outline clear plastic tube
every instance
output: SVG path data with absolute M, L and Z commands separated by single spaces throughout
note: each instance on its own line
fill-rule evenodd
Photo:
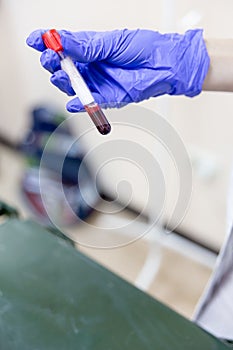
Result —
M 68 57 L 64 57 L 64 54 L 60 51 L 58 53 L 61 58 L 61 65 L 62 69 L 66 72 L 70 79 L 71 85 L 76 94 L 79 98 L 85 109 L 94 123 L 99 132 L 103 135 L 108 134 L 111 130 L 111 126 L 108 121 L 105 115 L 100 107 L 95 101 L 90 91 L 85 82 L 72 60 Z
M 95 101 L 89 89 L 81 75 L 73 62 L 70 57 L 63 55 L 63 48 L 60 35 L 55 29 L 50 29 L 42 35 L 43 40 L 46 47 L 51 49 L 58 53 L 61 59 L 61 65 L 62 69 L 66 72 L 70 79 L 71 85 L 77 96 L 79 98 L 85 109 L 91 118 L 99 132 L 104 135 L 108 134 L 111 130 L 111 126 L 99 105 Z

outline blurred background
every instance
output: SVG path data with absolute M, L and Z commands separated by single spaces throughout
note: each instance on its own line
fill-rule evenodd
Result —
M 101 31 L 125 28 L 144 28 L 166 32 L 181 32 L 193 28 L 203 28 L 205 38 L 233 38 L 232 17 L 233 4 L 230 0 L 206 2 L 201 1 L 167 0 L 147 0 L 143 2 L 127 1 L 108 2 L 103 0 L 89 2 L 44 0 L 38 2 L 9 0 L 0 0 L 0 31 L 2 53 L 0 69 L 1 83 L 0 91 L 1 101 L 0 110 L 1 116 L 0 131 L 3 141 L 12 147 L 0 146 L 0 193 L 1 199 L 16 207 L 21 212 L 23 217 L 33 217 L 43 223 L 42 219 L 36 212 L 31 199 L 26 198 L 25 191 L 33 186 L 34 173 L 28 173 L 29 163 L 37 151 L 30 153 L 35 144 L 30 139 L 32 125 L 36 118 L 40 118 L 36 112 L 45 106 L 53 106 L 45 114 L 58 126 L 58 120 L 69 117 L 64 108 L 68 98 L 49 83 L 49 73 L 40 68 L 39 53 L 27 47 L 25 41 L 30 32 L 38 28 L 52 28 L 74 30 L 94 30 Z M 232 162 L 231 111 L 233 104 L 233 98 L 231 93 L 204 92 L 194 98 L 164 96 L 140 103 L 140 107 L 159 114 L 167 120 L 180 136 L 190 157 L 193 171 L 193 193 L 186 215 L 174 234 L 174 241 L 164 238 L 162 232 L 163 223 L 159 225 L 158 231 L 148 237 L 121 248 L 108 250 L 90 248 L 77 244 L 78 248 L 112 270 L 186 316 L 190 318 L 211 274 L 217 254 L 223 241 L 226 231 L 226 216 L 227 196 Z M 115 185 L 125 172 L 134 194 L 130 205 L 125 207 L 125 189 L 118 196 L 118 201 L 113 203 L 95 199 L 102 210 L 90 214 L 87 209 L 86 214 L 94 231 L 96 225 L 108 222 L 118 227 L 119 223 L 130 221 L 141 212 L 144 202 L 146 186 L 141 175 L 135 173 L 133 168 L 119 164 L 119 175 L 114 164 L 110 164 L 101 175 L 100 188 L 102 197 L 109 199 L 114 197 Z M 165 159 L 166 184 L 171 190 L 167 192 L 168 200 L 167 211 L 169 215 L 169 203 L 173 203 L 174 189 L 177 185 L 169 164 Z M 81 140 L 81 156 L 103 141 L 95 132 Z M 72 135 L 67 131 L 74 138 L 91 126 L 89 120 L 79 117 L 71 120 Z M 152 153 L 155 146 L 142 134 L 133 133 L 128 137 L 141 144 L 145 144 Z M 89 235 L 88 229 L 78 223 L 67 228 L 67 232 L 73 237 L 77 234 Z M 144 231 L 154 205 L 150 205 L 137 229 Z M 101 162 L 101 154 L 93 161 L 88 163 L 88 171 L 95 173 L 97 165 Z M 124 114 L 109 111 L 109 119 L 121 122 Z M 116 214 L 106 214 L 105 206 L 113 206 L 120 209 L 123 204 L 124 210 L 116 210 Z M 118 130 L 109 139 L 119 138 L 122 130 Z M 22 142 L 26 139 L 27 147 L 18 147 Z M 68 180 L 68 193 L 71 185 Z M 146 268 L 146 275 L 141 275 Z M 76 152 L 80 157 L 80 149 Z M 48 192 L 51 188 L 48 183 Z

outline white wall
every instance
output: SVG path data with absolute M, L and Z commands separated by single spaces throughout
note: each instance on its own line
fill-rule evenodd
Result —
M 144 28 L 183 31 L 192 25 L 204 28 L 206 37 L 233 37 L 232 15 L 233 5 L 232 0 L 215 0 L 211 2 L 200 0 L 192 1 L 176 0 L 146 0 L 142 1 L 128 0 L 109 1 L 105 0 L 82 2 L 75 0 L 58 1 L 54 0 L 42 0 L 38 1 L 22 0 L 1 0 L 0 5 L 0 20 L 1 64 L 0 68 L 1 84 L 0 90 L 1 102 L 0 108 L 1 118 L 1 130 L 5 131 L 14 138 L 20 138 L 22 133 L 27 126 L 28 112 L 35 104 L 46 101 L 53 101 L 63 109 L 67 98 L 49 83 L 49 74 L 40 67 L 39 60 L 39 54 L 26 46 L 25 41 L 29 33 L 36 28 L 64 28 L 74 30 L 108 30 L 118 28 Z M 193 201 L 186 219 L 182 228 L 196 233 L 199 237 L 211 233 L 213 237 L 214 244 L 218 245 L 224 233 L 226 183 L 228 175 L 233 143 L 231 139 L 233 100 L 232 94 L 210 93 L 203 93 L 199 98 L 191 99 L 182 97 L 174 98 L 164 97 L 142 103 L 147 107 L 160 112 L 170 120 L 180 133 L 189 149 L 189 144 L 195 145 L 216 155 L 220 166 L 220 175 L 211 183 L 204 181 L 195 175 L 195 188 Z M 191 22 L 186 23 L 181 19 L 191 11 Z M 194 21 L 200 15 L 199 23 Z M 170 7 L 164 12 L 165 5 Z
M 14 128 L 11 124 L 10 133 L 17 135 L 20 126 L 25 124 L 25 120 L 28 109 L 34 104 L 46 100 L 52 99 L 63 106 L 67 98 L 49 84 L 49 74 L 42 69 L 39 64 L 39 54 L 26 46 L 25 41 L 29 33 L 36 28 L 65 28 L 73 30 L 108 30 L 118 28 L 143 28 L 167 30 L 177 30 L 182 31 L 186 29 L 181 20 L 187 13 L 194 10 L 202 16 L 197 25 L 204 28 L 206 36 L 223 37 L 227 36 L 231 37 L 233 33 L 231 22 L 232 4 L 230 0 L 206 2 L 199 0 L 195 1 L 173 0 L 148 0 L 141 2 L 130 0 L 106 1 L 106 0 L 82 2 L 75 0 L 60 1 L 52 0 L 44 0 L 36 1 L 24 0 L 20 1 L 14 0 L 2 0 L 0 4 L 0 34 L 2 51 L 0 72 L 1 76 L 1 113 L 3 118 L 14 121 Z M 208 104 L 202 101 L 200 106 L 208 109 Z M 153 107 L 157 101 L 152 101 L 146 105 Z M 182 107 L 185 103 L 189 105 L 190 101 L 179 102 Z M 3 128 L 10 129 L 4 122 Z
M 106 1 L 106 0 L 82 2 L 75 0 L 60 1 L 52 0 L 46 0 L 35 1 L 25 0 L 20 1 L 14 0 L 2 0 L 0 4 L 0 34 L 2 51 L 0 72 L 1 76 L 1 113 L 6 120 L 14 120 L 14 127 L 9 130 L 12 134 L 17 135 L 20 126 L 25 124 L 25 120 L 28 109 L 34 104 L 44 100 L 52 99 L 63 106 L 67 98 L 49 84 L 49 74 L 41 69 L 39 63 L 39 54 L 26 46 L 25 41 L 29 33 L 36 28 L 48 28 L 53 27 L 80 30 L 90 29 L 95 30 L 108 30 L 118 28 L 144 28 L 182 31 L 187 28 L 182 23 L 182 18 L 193 9 L 201 15 L 201 20 L 195 25 L 205 28 L 205 36 L 226 37 L 231 37 L 233 33 L 231 17 L 232 11 L 232 4 L 231 0 L 204 2 L 200 0 L 195 1 L 173 0 L 148 0 L 141 2 L 130 0 Z M 208 102 L 201 101 L 201 108 L 208 108 Z M 189 100 L 184 102 L 179 99 L 179 105 L 191 104 Z M 147 103 L 154 108 L 156 101 Z M 3 128 L 9 129 L 5 122 Z
M 123 0 L 111 2 L 105 0 L 95 1 L 88 1 L 68 0 L 64 1 L 48 0 L 33 1 L 27 0 L 18 1 L 16 0 L 2 0 L 0 4 L 0 28 L 1 46 L 3 51 L 1 59 L 1 79 L 2 83 L 1 90 L 1 113 L 6 120 L 14 120 L 15 127 L 10 128 L 6 125 L 2 125 L 3 129 L 9 131 L 12 135 L 17 136 L 19 128 L 25 125 L 25 120 L 28 110 L 33 104 L 52 99 L 63 106 L 66 98 L 49 84 L 49 74 L 43 71 L 39 64 L 39 54 L 26 46 L 25 41 L 29 33 L 35 29 L 40 28 L 63 28 L 73 30 L 103 30 L 130 27 L 130 28 L 139 27 L 155 28 L 158 27 L 159 17 L 159 12 L 153 1 L 149 0 L 143 2 L 143 4 L 132 0 L 128 1 Z M 152 5 L 153 11 L 149 10 Z

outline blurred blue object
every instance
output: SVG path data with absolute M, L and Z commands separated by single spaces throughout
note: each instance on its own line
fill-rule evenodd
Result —
M 27 156 L 31 156 L 38 160 L 40 160 L 43 151 L 46 143 L 48 139 L 55 130 L 57 134 L 66 135 L 70 138 L 72 135 L 70 130 L 68 127 L 68 123 L 63 123 L 65 116 L 55 110 L 54 108 L 41 106 L 43 107 L 38 107 L 32 110 L 31 115 L 31 124 L 28 132 L 25 136 L 20 146 L 20 148 Z
M 29 166 L 26 170 L 22 182 L 22 186 L 24 197 L 32 211 L 41 223 L 53 225 L 53 221 L 59 220 L 59 224 L 66 225 L 76 223 L 87 218 L 90 214 L 98 201 L 99 196 L 96 190 L 94 181 L 88 168 L 83 159 L 84 155 L 81 145 L 71 133 L 68 122 L 62 123 L 65 119 L 65 117 L 53 109 L 46 107 L 40 107 L 34 109 L 31 114 L 32 118 L 32 124 L 30 129 L 20 146 L 21 151 L 27 156 Z M 49 201 L 55 213 L 49 213 L 44 204 Z M 52 134 L 52 142 L 47 143 Z M 85 199 L 88 198 L 88 203 Z

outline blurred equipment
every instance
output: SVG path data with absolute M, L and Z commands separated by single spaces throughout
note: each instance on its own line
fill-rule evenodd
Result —
M 52 212 L 53 221 L 58 222 L 62 225 L 68 225 L 86 219 L 93 209 L 99 198 L 98 194 L 95 190 L 95 186 L 90 173 L 83 159 L 84 155 L 81 145 L 71 133 L 68 122 L 65 117 L 53 109 L 45 107 L 39 107 L 32 110 L 32 123 L 30 131 L 28 132 L 20 146 L 20 150 L 27 156 L 29 166 L 25 173 L 22 182 L 22 186 L 24 197 L 29 205 L 31 210 L 39 221 L 45 224 L 52 224 L 51 219 L 51 210 L 49 214 L 44 204 L 48 202 Z M 88 203 L 84 200 L 88 195 Z

